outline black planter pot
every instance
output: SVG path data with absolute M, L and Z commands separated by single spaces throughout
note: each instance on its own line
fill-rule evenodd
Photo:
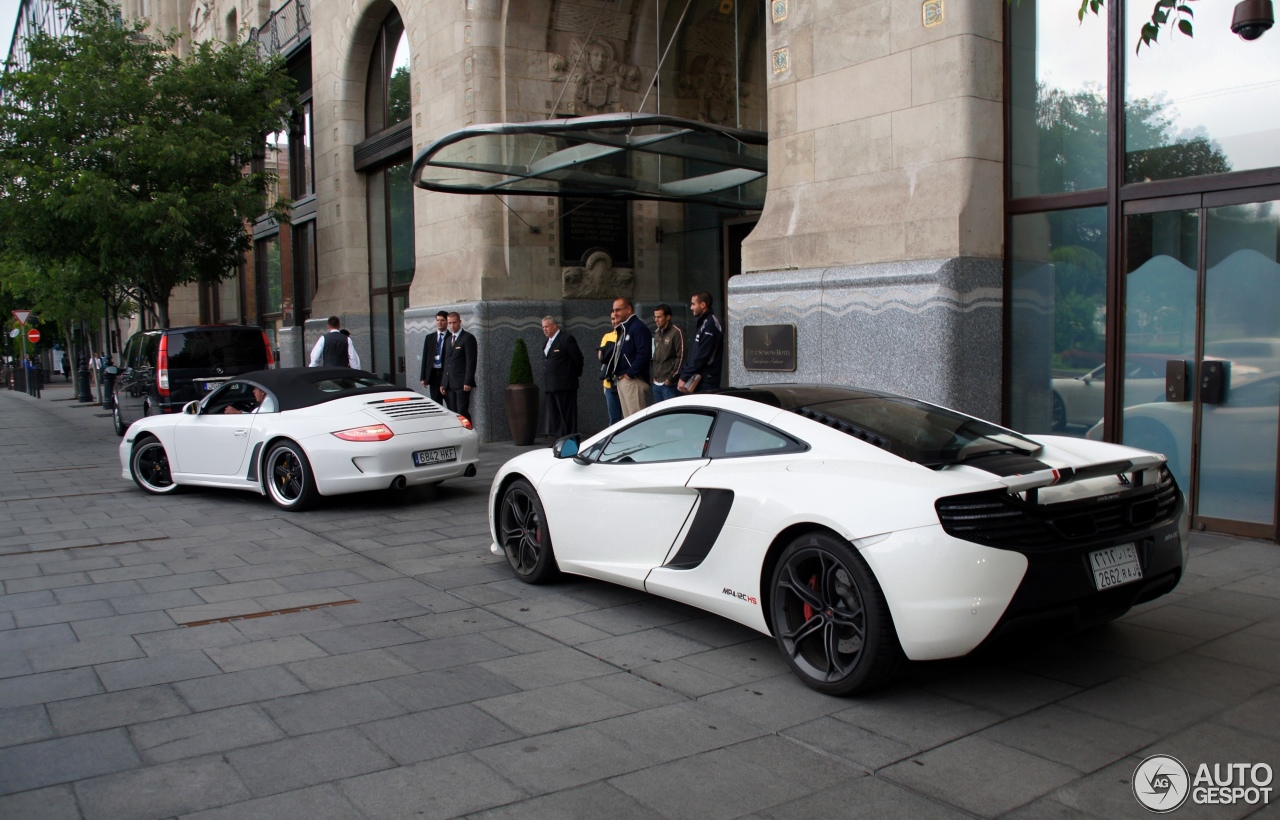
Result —
M 536 436 L 539 406 L 539 390 L 536 384 L 508 385 L 505 394 L 505 408 L 509 426 L 515 444 L 523 446 L 533 444 Z

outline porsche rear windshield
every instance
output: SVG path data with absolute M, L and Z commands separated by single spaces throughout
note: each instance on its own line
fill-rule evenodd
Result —
M 311 382 L 320 391 L 327 393 L 366 389 L 375 387 L 379 388 L 391 386 L 388 382 L 372 377 L 339 377 L 335 378 L 327 378 Z
M 939 467 L 962 462 L 976 456 L 1000 452 L 1031 453 L 1041 449 L 1039 444 L 1004 428 L 933 405 L 911 399 L 893 396 L 856 394 L 850 397 L 814 403 L 796 408 L 797 412 L 880 446 L 905 459 L 931 467 Z

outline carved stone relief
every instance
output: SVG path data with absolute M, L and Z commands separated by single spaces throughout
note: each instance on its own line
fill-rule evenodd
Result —
M 633 296 L 635 283 L 634 270 L 625 268 L 614 268 L 612 259 L 608 253 L 602 250 L 587 254 L 584 266 L 572 266 L 563 268 L 563 296 L 567 299 L 608 299 L 620 296 Z
M 640 101 L 624 99 L 624 93 L 639 91 L 641 73 L 639 67 L 621 60 L 630 37 L 632 15 L 604 8 L 580 6 L 572 3 L 560 2 L 557 6 L 549 35 L 548 56 L 548 77 L 551 81 L 569 84 L 565 97 L 571 100 L 570 109 L 575 115 L 590 115 L 631 110 Z

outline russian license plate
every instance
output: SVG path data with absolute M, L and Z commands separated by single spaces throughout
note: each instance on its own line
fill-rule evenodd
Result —
M 1119 545 L 1090 553 L 1089 560 L 1094 574 L 1096 587 L 1099 591 L 1143 578 L 1135 543 Z
M 435 464 L 455 461 L 457 457 L 455 447 L 447 447 L 443 448 L 413 452 L 414 465 L 419 467 Z

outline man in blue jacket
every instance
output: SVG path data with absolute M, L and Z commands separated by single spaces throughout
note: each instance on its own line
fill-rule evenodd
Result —
M 691 297 L 691 310 L 697 321 L 690 352 L 679 375 L 680 380 L 677 387 L 680 393 L 692 393 L 716 390 L 721 387 L 723 331 L 721 324 L 712 311 L 712 295 L 707 292 L 698 292 Z
M 619 334 L 615 383 L 617 384 L 624 418 L 638 412 L 651 404 L 650 369 L 652 350 L 652 334 L 646 324 L 634 315 L 634 304 L 629 297 L 619 297 L 614 301 L 611 315 Z

